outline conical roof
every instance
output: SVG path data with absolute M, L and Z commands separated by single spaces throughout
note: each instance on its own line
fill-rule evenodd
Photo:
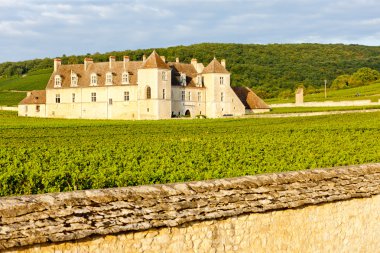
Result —
M 209 73 L 222 73 L 229 74 L 229 73 L 221 64 L 215 57 L 208 65 L 208 66 L 204 68 L 202 73 L 204 74 Z
M 164 69 L 170 69 L 169 67 L 161 58 L 157 53 L 155 50 L 151 53 L 151 54 L 142 65 L 140 68 L 143 69 L 155 68 Z

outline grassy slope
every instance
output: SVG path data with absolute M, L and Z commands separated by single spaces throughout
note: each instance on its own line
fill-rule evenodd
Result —
M 26 92 L 12 92 L 0 91 L 0 106 L 14 106 L 18 105 L 19 102 L 26 97 Z
M 42 70 L 37 72 L 31 73 L 30 73 L 24 77 L 15 77 L 7 79 L 0 79 L 0 91 L 7 91 L 14 90 L 21 91 L 40 90 L 45 88 L 48 81 L 51 75 L 51 69 L 45 69 L 47 70 Z
M 370 100 L 373 102 L 377 102 L 380 98 L 380 82 L 376 82 L 371 85 L 339 90 L 333 90 L 327 89 L 327 98 L 325 99 L 324 91 L 322 89 L 320 93 L 314 94 L 309 94 L 305 95 L 304 100 L 306 102 L 312 102 L 333 101 L 356 100 Z M 264 101 L 270 104 L 283 103 L 294 103 L 296 98 L 292 97 L 288 99 L 275 98 L 273 99 L 267 99 Z
M 378 139 L 380 132 L 379 113 L 370 113 L 275 119 L 248 119 L 132 121 L 76 120 L 25 118 L 10 112 L 0 112 L 0 170 L 0 195 L 29 194 L 46 192 L 67 191 L 77 189 L 99 188 L 220 178 L 273 172 L 376 162 L 380 161 L 380 143 Z
M 29 74 L 23 77 L 14 77 L 7 79 L 0 79 L 0 106 L 15 106 L 26 96 L 26 92 L 10 92 L 13 91 L 23 91 L 38 90 L 45 89 L 47 83 L 51 75 L 51 69 L 44 69 L 33 72 L 30 72 Z
M 227 67 L 231 74 L 231 81 L 233 86 L 245 86 L 252 87 L 268 97 L 277 96 L 282 90 L 293 89 L 302 83 L 307 87 L 312 86 L 316 88 L 321 88 L 326 78 L 330 82 L 338 76 L 344 74 L 351 74 L 363 67 L 368 67 L 380 70 L 380 46 L 343 45 L 339 44 L 272 44 L 266 45 L 240 44 L 203 43 L 186 46 L 177 46 L 166 48 L 156 48 L 158 53 L 166 56 L 167 61 L 175 61 L 177 56 L 183 62 L 189 62 L 193 58 L 197 58 L 200 63 L 208 64 L 215 55 L 218 59 L 225 58 L 227 62 Z M 28 73 L 29 71 L 52 67 L 53 63 L 52 59 L 45 58 L 12 63 L 0 63 L 0 76 L 10 76 L 19 73 Z M 141 60 L 143 54 L 149 55 L 153 49 L 145 49 L 143 50 L 130 50 L 89 55 L 75 56 L 62 56 L 62 64 L 75 63 L 83 63 L 84 57 L 91 57 L 95 62 L 108 61 L 109 55 L 114 55 L 118 60 L 122 60 L 123 55 L 129 55 L 131 60 Z

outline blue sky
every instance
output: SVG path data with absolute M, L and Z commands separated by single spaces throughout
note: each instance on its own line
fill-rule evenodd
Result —
M 349 44 L 380 45 L 380 0 L 375 0 L 234 0 L 174 0 L 150 1 L 146 0 L 132 1 L 110 0 L 106 1 L 86 0 L 80 1 L 64 0 L 0 0 L 0 62 L 69 55 L 143 48 L 155 48 L 179 45 L 186 45 L 204 42 L 222 42 L 263 44 L 276 43 L 340 43 Z

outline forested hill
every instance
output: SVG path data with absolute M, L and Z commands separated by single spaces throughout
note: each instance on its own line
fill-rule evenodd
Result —
M 273 44 L 269 45 L 204 43 L 187 46 L 179 46 L 156 49 L 159 54 L 166 56 L 167 61 L 175 61 L 175 57 L 179 57 L 181 62 L 190 62 L 191 58 L 197 58 L 200 63 L 208 64 L 215 55 L 218 59 L 225 58 L 227 62 L 227 68 L 232 74 L 232 86 L 246 86 L 253 87 L 262 97 L 270 97 L 277 96 L 280 91 L 287 89 L 294 89 L 301 84 L 308 88 L 319 88 L 324 84 L 324 80 L 328 79 L 329 85 L 338 76 L 344 74 L 351 74 L 360 68 L 367 67 L 380 70 L 380 46 L 345 45 L 339 44 Z M 46 58 L 17 62 L 8 62 L 0 64 L 0 77 L 5 78 L 15 75 L 21 75 L 40 69 L 51 68 L 53 63 L 52 59 Z M 95 62 L 106 61 L 110 55 L 116 56 L 118 60 L 122 60 L 123 55 L 128 55 L 133 60 L 140 60 L 143 54 L 149 55 L 153 49 L 145 49 L 143 50 L 132 50 L 74 56 L 60 56 L 63 64 L 83 62 L 84 57 L 92 57 Z

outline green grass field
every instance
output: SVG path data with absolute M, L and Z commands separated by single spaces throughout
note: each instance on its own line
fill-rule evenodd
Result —
M 26 77 L 14 77 L 6 79 L 0 79 L 0 106 L 14 106 L 18 105 L 21 100 L 26 97 L 26 92 L 32 90 L 38 90 L 45 89 L 47 83 L 50 77 L 52 70 L 50 69 L 45 69 L 29 73 Z M 10 92 L 12 91 L 25 91 L 25 92 Z
M 0 106 L 14 106 L 18 105 L 19 102 L 26 97 L 26 92 L 12 92 L 0 91 Z
M 38 90 L 45 89 L 47 83 L 51 75 L 52 71 L 51 69 L 46 69 L 36 72 L 32 72 L 27 75 L 28 76 L 22 77 L 14 77 L 6 79 L 0 79 L 0 91 L 8 91 L 12 90 L 23 91 Z
M 380 134 L 380 112 L 308 117 L 265 119 L 218 119 L 143 121 L 66 120 L 62 119 L 45 119 L 17 117 L 15 112 L 0 112 L 0 196 L 65 191 L 80 189 L 115 187 L 231 177 L 292 170 L 298 170 L 375 162 L 380 160 L 380 143 L 377 138 Z
M 377 82 L 370 85 L 347 89 L 335 90 L 327 89 L 327 96 L 326 100 L 323 89 L 320 93 L 314 94 L 308 94 L 304 96 L 304 101 L 307 102 L 337 101 L 352 100 L 370 100 L 373 102 L 377 102 L 380 98 L 380 82 Z M 288 99 L 275 98 L 271 99 L 266 99 L 265 102 L 269 104 L 286 103 L 294 103 L 295 101 L 294 95 Z

